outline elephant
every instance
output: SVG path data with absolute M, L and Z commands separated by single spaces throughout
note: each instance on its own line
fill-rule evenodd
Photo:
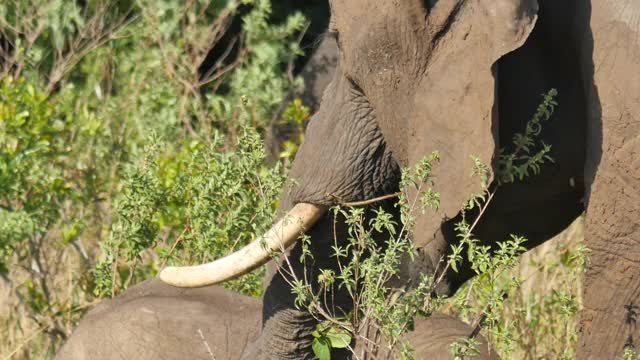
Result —
M 337 204 L 375 199 L 400 191 L 401 169 L 412 165 L 434 150 L 440 151 L 440 165 L 433 169 L 434 188 L 441 194 L 440 206 L 434 213 L 418 214 L 412 232 L 418 255 L 411 266 L 433 273 L 457 241 L 454 226 L 461 216 L 461 203 L 483 189 L 475 177 L 468 175 L 476 158 L 496 171 L 500 149 L 509 147 L 514 135 L 524 129 L 539 101 L 539 95 L 555 87 L 559 103 L 552 121 L 545 123 L 540 137 L 552 147 L 553 162 L 544 163 L 539 175 L 500 185 L 473 233 L 482 243 L 493 247 L 513 233 L 527 237 L 526 248 L 533 248 L 559 232 L 586 211 L 585 241 L 591 252 L 587 270 L 577 359 L 610 359 L 619 357 L 626 348 L 634 346 L 640 332 L 635 325 L 640 285 L 640 200 L 640 88 L 640 4 L 629 0 L 402 0 L 332 0 L 330 30 L 338 45 L 338 63 L 288 174 L 297 184 L 285 192 L 279 205 L 282 217 L 265 235 L 238 252 L 205 265 L 165 268 L 159 276 L 166 283 L 180 287 L 197 287 L 219 283 L 270 263 L 262 307 L 262 331 L 252 348 L 257 357 L 272 359 L 312 359 L 312 333 L 316 323 L 311 313 L 297 308 L 288 275 L 272 270 L 278 265 L 271 261 L 271 250 L 288 249 L 291 271 L 299 275 L 337 266 L 330 250 L 336 233 L 339 240 L 349 229 L 327 209 Z M 475 274 L 465 262 L 457 270 L 444 270 L 439 294 L 450 295 Z M 309 236 L 313 262 L 299 262 L 304 246 L 296 241 L 302 231 Z M 334 305 L 349 311 L 348 297 L 336 290 Z M 375 204 L 400 217 L 391 199 Z M 334 358 L 349 357 L 339 351 Z
M 259 300 L 231 292 L 219 287 L 213 286 L 195 289 L 181 289 L 166 285 L 157 279 L 151 279 L 129 289 L 122 295 L 101 303 L 86 315 L 71 337 L 56 355 L 57 359 L 211 359 L 241 359 L 243 351 L 253 343 L 260 333 L 261 307 Z
M 118 359 L 199 359 L 205 360 L 218 359 L 254 359 L 261 358 L 258 338 L 260 333 L 261 315 L 261 300 L 237 294 L 216 286 L 210 286 L 194 289 L 181 289 L 167 285 L 157 279 L 151 279 L 134 286 L 121 296 L 105 301 L 92 310 L 57 354 L 57 359 L 95 360 Z M 450 345 L 454 342 L 471 335 L 474 329 L 455 318 L 438 313 L 428 318 L 417 320 L 413 331 L 408 333 L 405 339 L 412 343 L 416 358 L 449 359 Z M 476 360 L 499 360 L 495 352 L 490 351 L 484 338 L 477 337 L 481 344 Z

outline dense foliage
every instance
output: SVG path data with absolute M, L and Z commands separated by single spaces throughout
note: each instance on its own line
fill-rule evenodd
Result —
M 116 295 L 132 284 L 155 275 L 160 267 L 168 263 L 193 263 L 215 258 L 244 245 L 271 223 L 286 171 L 282 164 L 269 165 L 261 137 L 273 123 L 306 121 L 293 115 L 304 110 L 299 104 L 279 118 L 279 107 L 292 89 L 302 83 L 287 74 L 300 51 L 296 42 L 306 24 L 303 15 L 292 14 L 279 24 L 270 23 L 270 1 L 107 1 L 13 0 L 0 3 L 0 270 L 9 296 L 0 353 L 36 359 L 51 356 L 83 313 L 102 297 Z M 226 285 L 254 297 L 260 294 L 259 271 Z M 222 39 L 239 6 L 243 8 L 242 31 Z M 224 50 L 208 70 L 199 67 L 215 46 Z M 281 157 L 288 161 L 296 151 L 289 146 Z

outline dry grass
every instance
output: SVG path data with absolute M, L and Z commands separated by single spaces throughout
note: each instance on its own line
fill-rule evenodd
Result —
M 561 316 L 562 305 L 555 300 L 560 292 L 573 296 L 576 304 L 580 309 L 583 282 L 581 270 L 577 264 L 568 263 L 567 259 L 584 242 L 584 217 L 579 217 L 571 226 L 551 240 L 523 255 L 518 265 L 512 272 L 524 281 L 516 294 L 507 303 L 505 309 L 505 320 L 515 322 L 518 331 L 518 345 L 512 355 L 514 359 L 555 359 L 572 356 L 576 345 L 579 314 L 568 319 Z
M 38 317 L 25 310 L 30 306 L 20 306 L 29 301 L 22 295 L 29 291 L 31 278 L 29 272 L 18 267 L 13 268 L 8 277 L 11 281 L 0 281 L 0 360 L 11 359 L 43 359 L 49 357 L 59 344 L 59 335 L 68 336 L 71 332 L 80 315 L 87 309 L 95 305 L 83 291 L 84 284 L 78 282 L 85 280 L 88 269 L 81 256 L 70 247 L 60 247 L 52 246 L 41 253 L 45 255 L 42 260 L 47 264 L 48 271 L 42 275 L 50 288 L 49 292 L 51 299 L 48 306 Z M 93 245 L 93 252 L 97 251 L 97 246 Z

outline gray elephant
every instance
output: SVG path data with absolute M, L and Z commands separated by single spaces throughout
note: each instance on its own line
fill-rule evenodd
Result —
M 262 357 L 259 339 L 261 320 L 261 304 L 259 300 L 230 292 L 215 286 L 192 289 L 181 289 L 167 285 L 156 279 L 151 279 L 135 286 L 119 297 L 104 302 L 91 311 L 57 355 L 58 359 L 96 360 L 107 359 L 200 359 L 204 360 L 219 359 L 257 359 Z M 434 315 L 425 319 L 417 320 L 413 331 L 407 333 L 406 339 L 413 344 L 417 358 L 449 359 L 450 344 L 471 335 L 474 329 L 457 319 L 443 315 Z M 490 351 L 484 339 L 480 337 L 480 355 L 474 359 L 498 360 L 496 353 Z
M 194 267 L 165 269 L 160 278 L 175 286 L 194 287 L 221 282 L 251 270 L 271 259 L 260 242 L 275 250 L 292 246 L 302 229 L 308 229 L 315 262 L 299 264 L 300 243 L 290 248 L 293 271 L 299 273 L 335 266 L 330 250 L 334 236 L 332 213 L 325 211 L 339 200 L 349 202 L 372 199 L 399 191 L 400 168 L 413 164 L 435 149 L 441 152 L 441 165 L 434 171 L 435 187 L 441 194 L 441 205 L 436 215 L 419 216 L 413 232 L 425 268 L 432 272 L 456 240 L 453 227 L 465 198 L 480 191 L 478 181 L 469 176 L 473 154 L 486 164 L 495 164 L 499 148 L 509 145 L 514 134 L 524 128 L 539 100 L 539 95 L 551 88 L 559 89 L 559 104 L 553 121 L 545 125 L 541 137 L 553 147 L 554 164 L 546 164 L 539 175 L 500 187 L 474 233 L 485 244 L 490 245 L 514 232 L 528 237 L 527 247 L 537 246 L 559 232 L 586 209 L 587 213 L 586 238 L 592 261 L 586 276 L 581 338 L 577 355 L 579 359 L 611 359 L 621 355 L 625 346 L 634 346 L 640 333 L 635 324 L 640 285 L 640 120 L 640 4 L 631 0 L 441 0 L 437 1 L 333 0 L 331 30 L 339 45 L 339 65 L 307 132 L 290 174 L 299 184 L 285 194 L 280 206 L 294 221 L 280 221 L 256 243 L 216 262 Z M 288 279 L 272 271 L 263 301 L 261 333 L 256 354 L 269 359 L 312 359 L 310 345 L 315 322 L 310 314 L 296 308 Z M 474 274 L 467 263 L 457 272 L 447 271 L 441 293 L 450 294 Z M 348 311 L 349 300 L 338 292 L 334 301 Z M 391 213 L 397 212 L 390 201 L 382 204 Z M 345 225 L 338 223 L 337 233 L 345 233 Z
M 249 348 L 260 334 L 261 306 L 259 300 L 236 294 L 214 286 L 195 289 L 180 289 L 167 285 L 155 278 L 132 287 L 119 297 L 101 303 L 87 315 L 55 357 L 61 359 L 95 360 L 100 359 L 201 359 L 205 360 L 218 359 L 240 359 L 244 350 Z

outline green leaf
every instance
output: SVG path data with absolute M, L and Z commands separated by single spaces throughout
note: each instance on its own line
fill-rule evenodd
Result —
M 458 273 L 457 263 L 458 262 L 454 260 L 454 261 L 451 262 L 451 267 L 454 271 L 454 272 Z
M 346 348 L 350 344 L 351 340 L 351 335 L 345 330 L 340 328 L 332 327 L 326 334 L 326 336 L 329 341 L 332 348 Z
M 319 360 L 330 360 L 331 357 L 330 352 L 330 344 L 328 339 L 324 337 L 315 338 L 312 343 L 312 349 L 314 353 Z

